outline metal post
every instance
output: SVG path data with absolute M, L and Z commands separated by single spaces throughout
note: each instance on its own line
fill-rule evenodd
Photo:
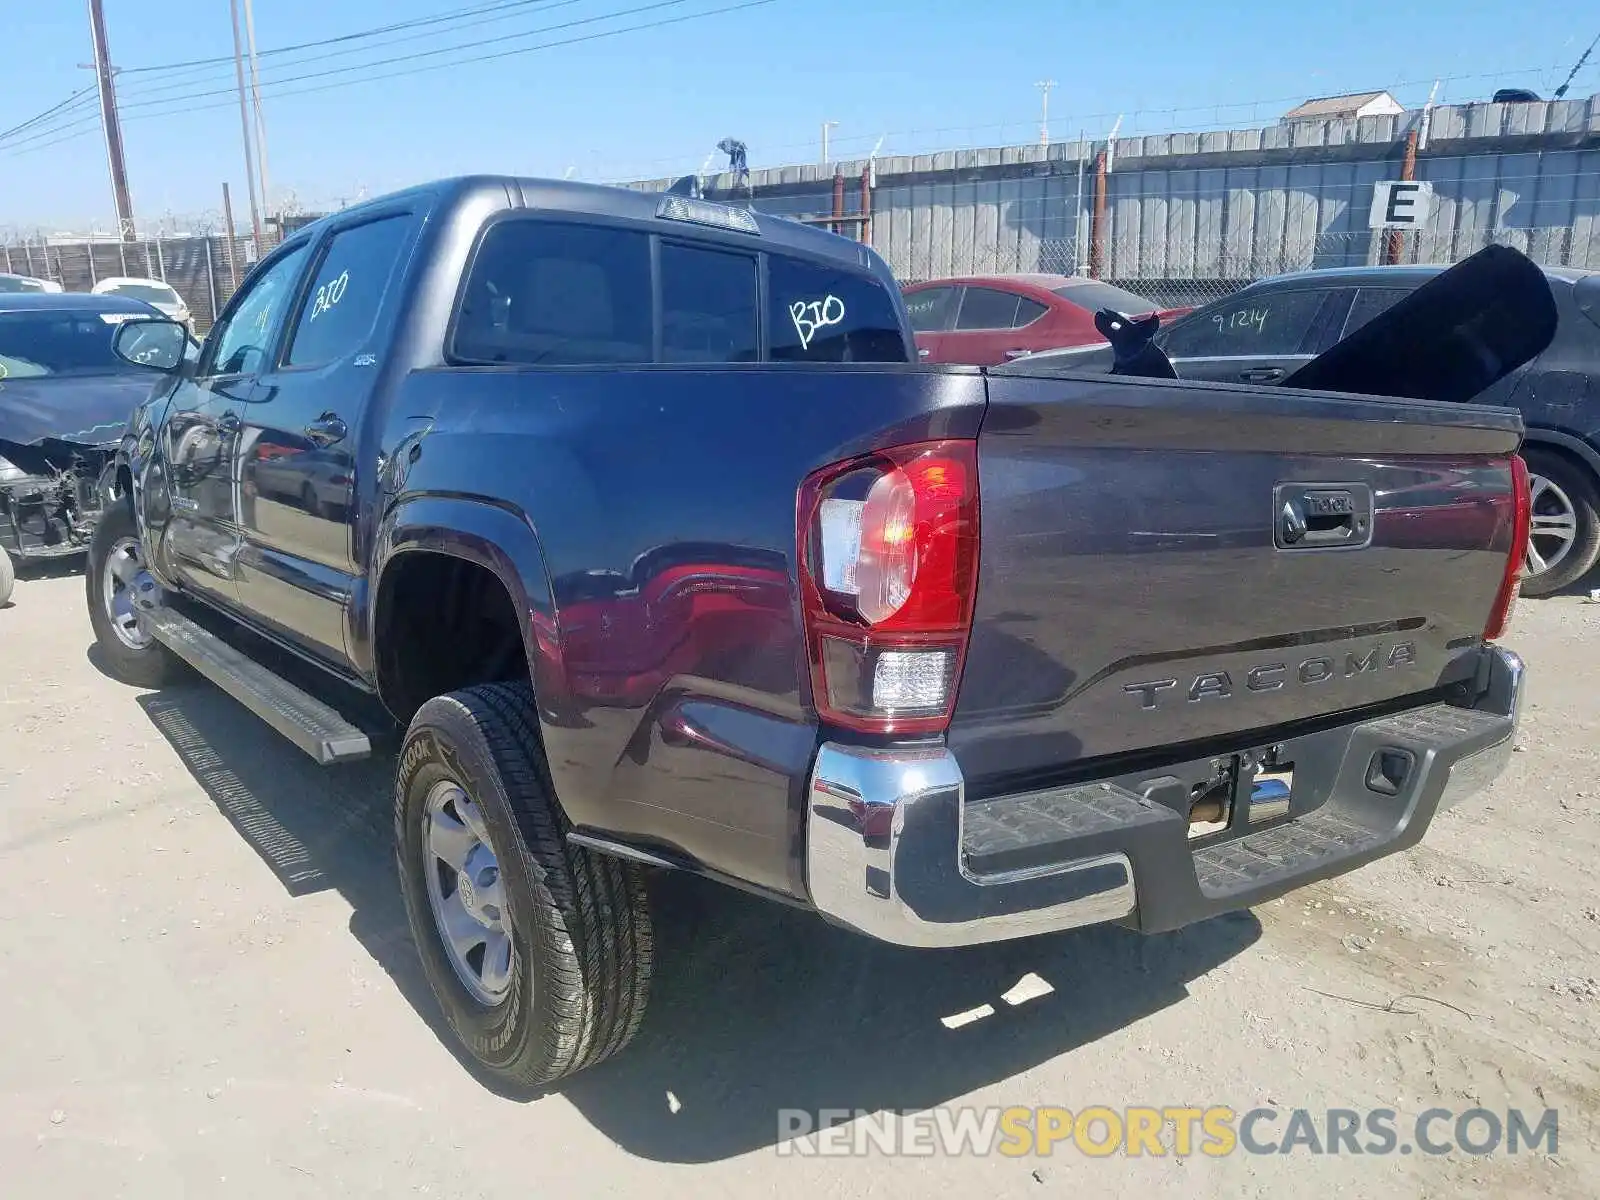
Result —
M 158 231 L 155 240 L 156 258 L 159 271 L 159 277 L 164 283 L 166 280 L 166 276 L 162 243 L 161 236 Z
M 1105 267 L 1107 167 L 1106 160 L 1106 151 L 1101 151 L 1097 157 L 1095 177 L 1093 222 L 1091 227 L 1090 276 L 1097 279 L 1101 277 Z
M 210 323 L 214 324 L 218 314 L 217 292 L 212 247 L 213 237 L 207 233 L 204 238 L 206 277 L 210 307 Z
M 228 241 L 228 262 L 230 274 L 230 293 L 238 288 L 238 275 L 236 267 L 236 238 L 229 185 L 223 182 L 223 203 L 225 224 Z
M 1034 85 L 1042 91 L 1042 108 L 1040 142 L 1041 147 L 1048 147 L 1050 143 L 1049 128 L 1049 93 L 1058 84 L 1052 79 L 1038 82 Z
M 128 271 L 126 252 L 126 241 L 119 241 L 118 245 L 119 251 L 119 257 L 122 275 L 127 277 Z
M 1414 180 L 1418 142 L 1418 132 L 1414 126 L 1407 134 L 1405 149 L 1400 176 L 1402 181 Z M 1402 261 L 1404 242 L 1404 231 L 1399 229 L 1390 229 L 1387 234 L 1384 262 L 1390 265 L 1398 264 Z
M 259 68 L 253 24 L 253 9 L 252 0 L 244 0 L 244 13 L 250 72 L 250 83 L 254 116 L 256 143 L 259 160 L 261 202 L 264 213 L 270 218 L 271 213 L 267 147 L 260 93 Z M 265 248 L 258 245 L 258 253 L 263 253 Z
M 257 254 L 261 253 L 263 248 L 261 219 L 257 198 L 257 185 L 255 161 L 243 63 L 238 0 L 230 0 L 237 89 L 238 90 L 252 233 Z
M 10 246 L 9 241 L 4 245 L 4 253 L 7 273 L 14 273 L 11 258 Z
M 823 121 L 822 126 L 821 148 L 822 152 L 821 163 L 826 166 L 830 162 L 829 147 L 830 130 L 838 125 L 838 121 Z
M 845 184 L 842 168 L 836 168 L 833 181 L 832 204 L 832 213 L 833 219 L 829 227 L 831 232 L 837 235 L 841 233 L 843 225 Z
M 151 244 L 149 240 L 144 240 L 143 245 L 146 262 L 146 278 L 155 278 L 155 273 L 152 263 Z
M 23 245 L 27 268 L 27 272 L 29 276 L 35 276 L 35 272 L 31 249 L 31 242 L 25 235 Z
M 1084 170 L 1086 162 L 1084 132 L 1081 128 L 1078 143 L 1077 183 L 1074 216 L 1074 253 L 1073 274 L 1086 270 L 1087 261 L 1085 240 L 1083 236 L 1084 213 L 1083 200 Z
M 96 72 L 103 125 L 120 239 L 132 240 L 134 236 L 133 215 L 127 177 L 122 138 L 114 91 L 113 72 L 107 46 L 102 0 L 89 0 L 89 12 L 94 55 L 93 67 Z
M 86 255 L 91 286 L 92 287 L 99 282 L 94 255 L 94 243 L 91 229 L 91 240 L 81 243 Z M 62 254 L 58 249 L 58 266 L 62 264 Z M 62 271 L 64 277 L 64 265 Z
M 872 243 L 871 225 L 873 209 L 872 164 L 870 159 L 863 168 L 860 179 L 860 210 L 862 218 L 860 224 L 860 240 L 869 247 Z

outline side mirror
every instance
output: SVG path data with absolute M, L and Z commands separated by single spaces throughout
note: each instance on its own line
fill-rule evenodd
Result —
M 183 368 L 191 339 L 187 328 L 181 323 L 163 318 L 138 318 L 120 322 L 113 339 L 113 351 L 118 357 L 131 364 L 166 373 L 174 373 Z

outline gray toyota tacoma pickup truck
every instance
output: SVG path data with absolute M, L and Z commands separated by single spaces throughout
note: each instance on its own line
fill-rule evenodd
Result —
M 478 176 L 366 202 L 297 232 L 256 266 L 198 350 L 174 324 L 159 363 L 171 379 L 135 412 L 118 452 L 116 490 L 93 539 L 86 600 L 103 661 L 130 683 L 158 687 L 197 670 L 323 764 L 367 756 L 385 723 L 405 731 L 395 760 L 394 851 L 416 944 L 442 1010 L 468 1053 L 506 1084 L 541 1086 L 611 1055 L 631 1038 L 644 1011 L 653 954 L 645 873 L 670 868 L 724 880 L 892 944 L 947 948 L 1105 922 L 1157 932 L 1258 903 L 1416 843 L 1438 811 L 1492 779 L 1512 748 L 1524 668 L 1496 643 L 1516 591 L 1528 518 L 1517 415 L 1500 409 L 1111 374 L 919 367 L 894 278 L 871 249 L 800 224 L 680 196 Z M 160 321 L 128 321 L 147 366 Z

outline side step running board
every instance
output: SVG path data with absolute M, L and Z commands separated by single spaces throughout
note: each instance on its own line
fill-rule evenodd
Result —
M 167 607 L 141 613 L 142 622 L 157 640 L 322 765 L 364 759 L 372 754 L 368 736 L 330 707 L 253 660 L 190 619 Z

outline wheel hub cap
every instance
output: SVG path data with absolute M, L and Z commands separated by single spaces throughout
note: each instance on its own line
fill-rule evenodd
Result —
M 115 636 L 130 649 L 143 650 L 151 643 L 151 636 L 139 622 L 135 588 L 144 571 L 140 546 L 136 538 L 128 537 L 117 540 L 107 556 L 102 576 L 102 595 L 104 608 Z
M 1535 576 L 1555 568 L 1570 552 L 1576 540 L 1577 521 L 1575 508 L 1569 496 L 1548 477 L 1532 474 L 1529 481 L 1531 514 L 1530 531 L 1525 567 L 1526 575 Z
M 458 783 L 449 779 L 431 787 L 422 816 L 423 869 L 432 911 L 445 955 L 463 986 L 479 1002 L 490 1007 L 502 1001 L 511 988 L 514 948 L 497 855 L 481 809 Z

